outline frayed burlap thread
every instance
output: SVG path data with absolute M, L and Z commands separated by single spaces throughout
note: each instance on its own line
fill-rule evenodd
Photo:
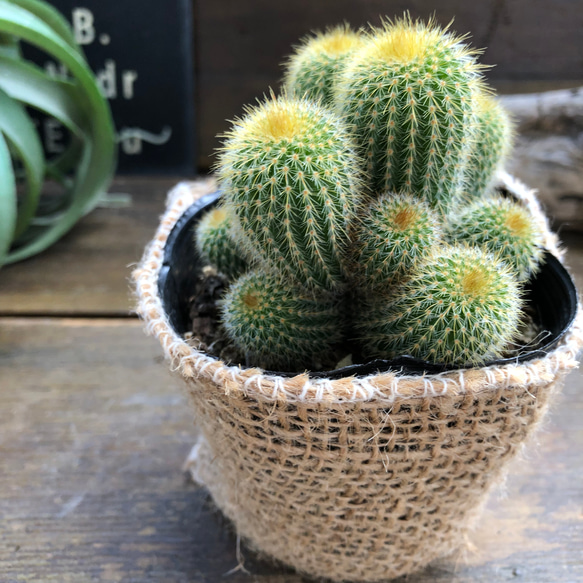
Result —
M 230 366 L 193 348 L 171 329 L 156 289 L 166 239 L 176 221 L 195 199 L 214 188 L 212 181 L 180 184 L 169 194 L 168 209 L 134 276 L 139 300 L 138 310 L 151 334 L 157 335 L 172 366 L 186 381 L 201 435 L 189 462 L 195 479 L 207 487 L 215 502 L 250 545 L 307 574 L 342 581 L 379 581 L 412 572 L 461 545 L 490 488 L 499 480 L 507 461 L 513 457 L 539 422 L 567 372 L 578 365 L 577 355 L 582 345 L 582 320 L 580 308 L 575 323 L 557 348 L 545 356 L 527 363 L 456 371 L 433 375 L 407 376 L 396 371 L 365 377 L 334 380 L 310 378 L 307 373 L 288 378 L 265 374 L 260 370 Z M 531 191 L 507 175 L 500 175 L 501 183 L 527 205 L 545 227 L 547 248 L 561 258 L 561 252 Z

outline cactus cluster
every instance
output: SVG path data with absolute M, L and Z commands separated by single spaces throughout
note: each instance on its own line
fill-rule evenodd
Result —
M 494 177 L 510 148 L 512 124 L 485 84 L 476 52 L 460 37 L 432 22 L 413 21 L 408 15 L 369 31 L 351 32 L 346 25 L 308 38 L 288 60 L 283 94 L 269 96 L 239 119 L 228 132 L 218 158 L 217 174 L 223 194 L 222 211 L 230 216 L 231 226 L 221 233 L 222 241 L 208 247 L 228 249 L 229 256 L 246 259 L 231 270 L 225 263 L 219 269 L 234 279 L 222 303 L 222 323 L 228 335 L 246 356 L 247 364 L 297 371 L 312 367 L 311 355 L 329 353 L 344 341 L 367 357 L 390 358 L 405 354 L 453 366 L 475 365 L 501 356 L 515 337 L 522 311 L 522 285 L 536 270 L 542 256 L 541 234 L 527 211 L 516 202 L 492 197 Z M 253 270 L 236 278 L 244 264 Z M 199 242 L 202 253 L 219 265 Z

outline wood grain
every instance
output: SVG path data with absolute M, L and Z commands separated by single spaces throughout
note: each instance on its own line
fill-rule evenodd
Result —
M 225 578 L 224 574 L 237 566 L 236 539 L 205 493 L 182 475 L 181 466 L 194 439 L 194 429 L 179 380 L 169 375 L 157 342 L 144 336 L 138 321 L 118 319 L 1 318 L 0 327 L 0 581 L 36 583 L 94 581 L 122 582 L 215 583 L 219 581 L 266 583 L 299 583 L 307 580 L 242 548 L 247 574 L 240 570 Z M 455 583 L 521 581 L 532 583 L 583 581 L 583 434 L 580 421 L 583 414 L 583 375 L 572 373 L 546 424 L 523 457 L 513 465 L 502 497 L 494 496 L 465 551 L 405 580 L 409 583 L 450 582 Z
M 298 40 L 313 30 L 347 21 L 355 28 L 379 23 L 381 15 L 391 17 L 402 15 L 408 9 L 412 16 L 426 19 L 434 13 L 438 22 L 445 25 L 455 18 L 452 28 L 461 34 L 470 33 L 473 47 L 487 47 L 481 60 L 486 64 L 495 66 L 487 71 L 487 76 L 494 86 L 505 92 L 518 92 L 578 86 L 583 79 L 583 62 L 580 56 L 583 52 L 583 0 L 560 0 L 551 5 L 545 0 L 489 0 L 477 3 L 460 0 L 444 0 L 438 4 L 425 0 L 384 2 L 380 0 L 357 2 L 350 0 L 330 0 L 286 2 L 224 0 L 220 2 L 194 1 L 195 27 L 195 54 L 197 74 L 197 105 L 199 166 L 207 168 L 212 161 L 211 154 L 220 142 L 214 137 L 228 127 L 226 120 L 241 114 L 244 105 L 253 103 L 271 88 L 278 89 L 282 75 L 281 64 Z
M 4 267 L 0 272 L 0 315 L 56 315 L 85 314 L 109 316 L 127 316 L 133 304 L 129 291 L 130 266 L 141 258 L 145 244 L 152 238 L 163 210 L 166 193 L 179 179 L 173 178 L 152 178 L 144 177 L 128 179 L 117 178 L 109 192 L 129 195 L 129 205 L 120 207 L 98 208 L 80 221 L 69 234 L 45 252 L 24 262 Z

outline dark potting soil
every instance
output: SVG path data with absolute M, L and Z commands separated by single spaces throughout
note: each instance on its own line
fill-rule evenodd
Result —
M 227 363 L 236 363 L 245 361 L 244 355 L 237 348 L 227 336 L 220 322 L 220 301 L 228 286 L 228 281 L 211 266 L 205 266 L 201 271 L 195 285 L 192 295 L 189 299 L 190 310 L 189 314 L 192 325 L 192 332 L 186 335 L 186 341 L 196 348 L 216 357 Z

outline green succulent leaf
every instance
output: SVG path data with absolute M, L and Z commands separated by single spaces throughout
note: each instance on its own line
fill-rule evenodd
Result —
M 34 125 L 27 114 L 24 107 L 7 95 L 4 91 L 0 90 L 0 130 L 22 163 L 26 180 L 26 189 L 20 204 L 13 238 L 20 236 L 28 226 L 36 210 L 38 204 L 45 168 L 42 146 Z
M 64 40 L 74 49 L 79 52 L 81 52 L 75 40 L 70 26 L 66 19 L 55 9 L 49 4 L 45 2 L 41 2 L 37 0 L 8 0 L 8 2 L 24 9 L 38 17 L 49 26 Z
M 3 264 L 10 246 L 16 224 L 17 207 L 16 202 L 16 188 L 10 152 L 7 143 L 0 133 L 0 266 Z
M 45 225 L 61 217 L 64 208 L 69 204 L 73 193 L 72 182 L 67 174 L 77 166 L 85 143 L 90 139 L 90 122 L 80 103 L 83 97 L 79 89 L 73 82 L 52 77 L 39 67 L 30 63 L 16 60 L 0 55 L 0 88 L 13 98 L 59 121 L 71 134 L 70 143 L 65 151 L 54 159 L 47 162 L 46 176 L 54 179 L 66 187 L 65 196 L 53 201 L 51 205 L 42 204 L 31 224 Z

